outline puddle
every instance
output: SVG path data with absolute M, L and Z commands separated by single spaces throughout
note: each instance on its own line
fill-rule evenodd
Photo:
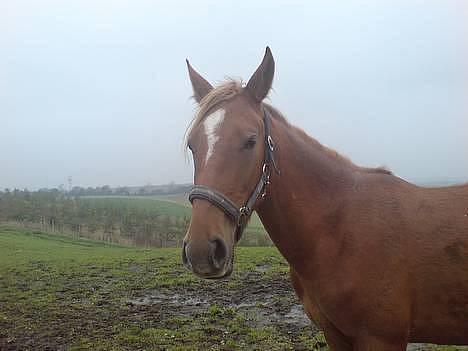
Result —
M 232 297 L 224 295 L 210 295 L 209 298 L 200 298 L 196 292 L 177 293 L 171 294 L 165 292 L 153 291 L 145 295 L 128 300 L 129 304 L 137 306 L 159 306 L 163 309 L 179 314 L 187 316 L 192 316 L 195 314 L 207 309 L 210 305 L 215 304 L 232 308 L 245 317 L 246 321 L 250 326 L 257 327 L 261 327 L 271 325 L 281 325 L 296 328 L 302 328 L 312 325 L 303 311 L 302 305 L 298 304 L 293 300 L 286 300 L 280 295 L 275 295 L 268 293 L 259 293 L 241 298 L 234 293 Z
M 293 305 L 288 313 L 284 315 L 284 319 L 283 320 L 285 323 L 299 325 L 303 327 L 310 325 L 310 321 L 303 309 L 303 306 L 299 304 L 295 305 Z
M 168 304 L 187 306 L 209 306 L 208 300 L 195 297 L 191 296 L 187 296 L 179 294 L 167 294 L 159 292 L 153 292 L 144 296 L 131 299 L 128 300 L 128 303 L 139 306 L 151 305 Z
M 270 269 L 272 267 L 269 265 L 265 264 L 263 265 L 257 265 L 255 266 L 255 270 L 259 272 L 264 273 Z

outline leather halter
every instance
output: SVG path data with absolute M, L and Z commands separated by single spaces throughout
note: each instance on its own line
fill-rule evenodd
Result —
M 266 187 L 270 182 L 271 166 L 275 169 L 276 173 L 280 174 L 275 161 L 274 156 L 275 145 L 271 135 L 270 120 L 270 116 L 267 110 L 263 107 L 263 112 L 264 132 L 265 136 L 264 143 L 264 162 L 262 168 L 262 173 L 258 182 L 252 193 L 244 205 L 240 208 L 232 201 L 220 192 L 206 185 L 194 185 L 189 194 L 189 201 L 193 204 L 194 199 L 199 199 L 208 201 L 220 209 L 236 223 L 236 230 L 235 234 L 236 242 L 239 241 L 253 211 L 253 208 L 259 197 L 263 198 L 266 194 Z

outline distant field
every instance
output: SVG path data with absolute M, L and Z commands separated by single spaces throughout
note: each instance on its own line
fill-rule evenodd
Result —
M 144 209 L 155 210 L 166 215 L 180 217 L 191 217 L 191 208 L 190 204 L 184 195 L 169 195 L 167 196 L 87 196 L 82 198 L 93 203 L 95 206 L 107 206 L 110 204 L 113 206 L 133 206 Z M 257 214 L 254 213 L 245 232 L 265 233 L 264 228 Z
M 287 264 L 274 247 L 236 248 L 235 273 L 227 280 L 209 281 L 196 278 L 181 265 L 180 249 L 140 249 L 107 244 L 95 241 L 58 236 L 0 226 L 0 350 L 215 350 L 328 350 L 322 334 L 307 320 L 289 282 Z M 416 350 L 468 350 L 464 348 L 423 346 Z

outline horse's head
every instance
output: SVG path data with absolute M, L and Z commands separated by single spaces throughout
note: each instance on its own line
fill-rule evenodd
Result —
M 268 124 L 266 130 L 262 102 L 270 90 L 274 73 L 274 60 L 268 47 L 263 60 L 244 88 L 240 83 L 232 81 L 215 88 L 194 70 L 187 61 L 189 74 L 194 93 L 194 97 L 199 105 L 199 110 L 187 134 L 187 145 L 192 152 L 194 163 L 194 181 L 195 187 L 191 194 L 192 210 L 192 217 L 185 239 L 182 253 L 184 264 L 200 277 L 207 278 L 221 278 L 229 275 L 232 271 L 234 247 L 251 212 L 252 207 L 262 191 L 268 176 L 265 164 L 271 153 L 268 147 Z

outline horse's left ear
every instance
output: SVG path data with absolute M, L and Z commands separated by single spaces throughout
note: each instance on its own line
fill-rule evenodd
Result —
M 260 102 L 267 96 L 272 85 L 274 74 L 275 64 L 270 48 L 266 47 L 265 55 L 260 65 L 252 76 L 249 80 L 245 88 L 255 101 Z

